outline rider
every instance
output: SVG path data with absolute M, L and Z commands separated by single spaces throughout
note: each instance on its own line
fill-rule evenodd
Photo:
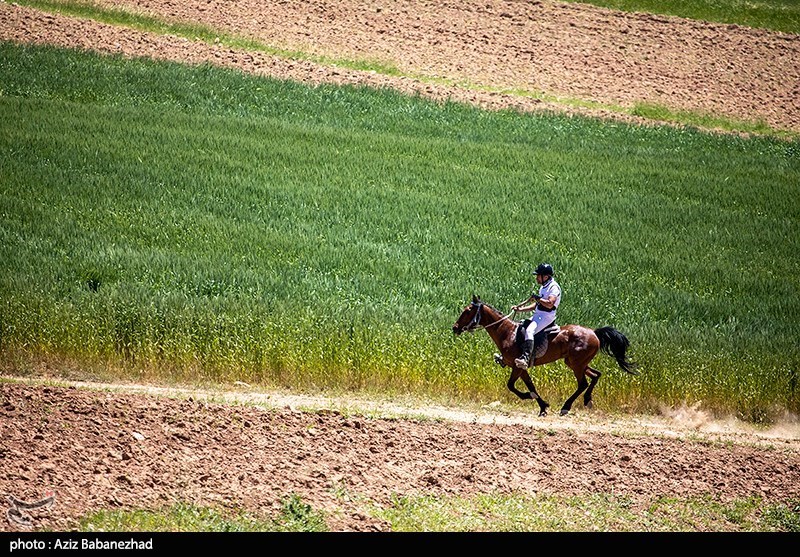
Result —
M 535 270 L 536 282 L 540 285 L 539 294 L 534 293 L 527 299 L 519 304 L 512 306 L 511 310 L 523 312 L 534 310 L 530 323 L 525 331 L 522 353 L 515 363 L 518 367 L 527 370 L 529 366 L 529 361 L 534 348 L 534 337 L 535 333 L 542 330 L 549 325 L 555 322 L 556 316 L 556 311 L 561 299 L 561 287 L 553 277 L 554 272 L 552 266 L 547 263 L 540 263 Z

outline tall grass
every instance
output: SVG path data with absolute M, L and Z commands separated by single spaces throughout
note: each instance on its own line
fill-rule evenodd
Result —
M 798 387 L 798 158 L 796 142 L 708 135 L 688 129 L 638 127 L 571 117 L 487 112 L 453 103 L 439 104 L 382 90 L 304 85 L 258 78 L 220 69 L 124 59 L 58 49 L 0 44 L 0 351 L 5 368 L 21 372 L 43 358 L 56 357 L 145 379 L 218 382 L 235 380 L 306 390 L 332 388 L 487 400 L 507 396 L 505 372 L 490 362 L 493 346 L 486 334 L 454 339 L 449 327 L 474 292 L 503 311 L 527 296 L 533 286 L 531 268 L 544 259 L 554 264 L 565 294 L 558 322 L 616 326 L 628 335 L 643 374 L 630 378 L 603 355 L 596 362 L 605 373 L 595 403 L 619 410 L 653 410 L 657 405 L 702 401 L 708 409 L 763 421 L 783 410 L 800 411 Z M 575 387 L 571 374 L 561 362 L 534 370 L 538 390 L 550 401 L 566 398 Z

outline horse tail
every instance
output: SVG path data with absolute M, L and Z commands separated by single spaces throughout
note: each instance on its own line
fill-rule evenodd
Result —
M 593 330 L 600 342 L 600 348 L 608 355 L 613 357 L 617 362 L 620 368 L 626 372 L 635 375 L 639 374 L 635 370 L 637 365 L 629 360 L 626 354 L 629 345 L 629 341 L 624 334 L 612 327 L 608 326 Z

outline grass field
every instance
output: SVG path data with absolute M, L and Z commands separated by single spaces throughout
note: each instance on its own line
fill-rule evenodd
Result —
M 392 532 L 730 532 L 799 532 L 800 528 L 796 507 L 789 505 L 765 505 L 757 498 L 720 503 L 704 496 L 687 500 L 665 497 L 659 498 L 645 510 L 632 509 L 630 501 L 624 497 L 599 494 L 590 497 L 507 494 L 492 493 L 469 497 L 399 497 L 386 509 L 375 508 L 374 513 L 392 524 Z M 328 530 L 323 516 L 294 495 L 284 500 L 282 512 L 275 518 L 262 519 L 241 511 L 224 513 L 183 503 L 155 511 L 102 511 L 86 517 L 81 523 L 79 531 L 126 532 L 321 532 Z
M 606 372 L 596 395 L 596 405 L 614 411 L 640 411 L 684 401 L 760 423 L 798 409 L 798 143 L 710 136 L 690 130 L 646 129 L 567 118 L 490 114 L 451 104 L 443 106 L 388 93 L 281 83 L 221 71 L 0 44 L 0 369 L 25 374 L 53 361 L 63 372 L 155 381 L 226 382 L 239 379 L 297 390 L 394 390 L 441 398 L 485 400 L 507 397 L 504 372 L 491 363 L 492 346 L 485 333 L 454 339 L 448 328 L 474 291 L 504 310 L 527 295 L 533 283 L 530 271 L 540 259 L 554 262 L 566 294 L 558 322 L 617 326 L 628 334 L 643 375 L 630 379 L 603 356 L 598 366 Z M 590 498 L 513 494 L 483 494 L 465 498 L 401 497 L 388 508 L 374 510 L 398 531 L 760 531 L 799 531 L 797 501 L 768 507 L 757 499 L 731 501 L 662 499 L 635 513 L 626 499 L 603 494 Z M 321 514 L 291 495 L 276 518 L 178 504 L 162 510 L 102 511 L 84 518 L 80 531 L 325 531 Z M 798 33 L 800 7 L 794 0 L 679 2 L 592 1 L 610 8 L 670 14 Z M 215 39 L 219 32 L 78 6 L 80 2 L 20 2 L 140 28 Z M 570 371 L 559 363 L 535 370 L 536 385 L 551 402 L 566 397 L 573 387 Z M 354 60 L 336 63 L 393 75 L 397 70 Z M 700 126 L 695 114 L 661 118 Z M 228 44 L 263 49 L 223 35 Z M 306 59 L 305 53 L 273 52 L 278 55 Z
M 490 362 L 493 346 L 486 335 L 454 339 L 449 327 L 474 292 L 503 311 L 530 294 L 534 264 L 550 260 L 566 293 L 558 322 L 616 326 L 628 335 L 642 375 L 628 378 L 608 359 L 598 363 L 607 372 L 595 399 L 618 411 L 648 411 L 660 404 L 700 401 L 712 410 L 764 422 L 783 410 L 800 411 L 798 388 L 798 158 L 796 142 L 704 134 L 690 129 L 646 128 L 567 117 L 486 112 L 452 103 L 442 105 L 385 91 L 270 81 L 223 70 L 4 44 L 0 46 L 0 219 L 0 346 L 6 369 L 26 370 L 49 358 L 66 360 L 98 374 L 195 382 L 236 380 L 295 388 L 417 392 L 426 396 L 483 400 L 506 396 L 504 374 Z M 535 382 L 545 398 L 564 398 L 574 389 L 574 379 L 562 363 L 535 370 Z
M 796 34 L 800 31 L 800 4 L 795 0 L 705 0 L 701 1 L 681 0 L 658 1 L 654 0 L 583 0 L 584 3 L 617 10 L 671 15 L 685 18 L 732 24 Z
M 194 41 L 267 54 L 289 60 L 308 61 L 391 76 L 403 76 L 399 68 L 392 62 L 353 58 L 344 59 L 276 47 L 253 38 L 232 33 L 194 22 L 159 18 L 140 10 L 122 6 L 106 7 L 89 0 L 19 0 L 21 4 L 45 11 L 74 17 L 90 19 L 117 26 L 164 35 L 172 35 Z M 601 109 L 607 112 L 704 129 L 711 129 L 743 134 L 752 134 L 796 140 L 799 136 L 793 130 L 772 128 L 761 119 L 738 119 L 706 112 L 679 110 L 649 102 L 638 102 L 630 106 L 553 94 L 547 91 L 490 87 L 423 73 L 405 75 L 423 83 L 439 85 L 452 85 L 477 91 L 492 91 L 524 98 L 532 98 L 569 108 L 582 108 Z M 774 0 L 756 3 L 739 0 L 715 0 L 711 2 L 686 2 L 679 0 L 668 2 L 652 2 L 648 0 L 598 0 L 590 4 L 612 9 L 645 12 L 748 26 L 789 33 L 800 33 L 800 7 L 792 0 Z

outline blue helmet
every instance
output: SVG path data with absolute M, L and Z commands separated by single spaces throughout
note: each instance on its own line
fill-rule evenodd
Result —
M 553 276 L 554 273 L 553 268 L 550 264 L 546 263 L 540 263 L 536 268 L 534 273 L 538 275 Z

